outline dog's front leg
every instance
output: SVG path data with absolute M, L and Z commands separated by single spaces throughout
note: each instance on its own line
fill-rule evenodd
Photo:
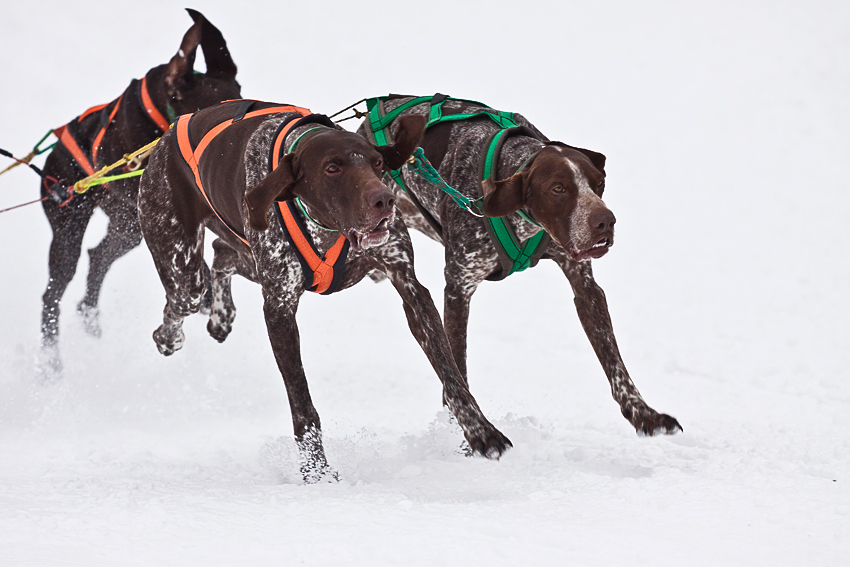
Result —
M 609 381 L 614 400 L 619 404 L 622 414 L 635 428 L 639 434 L 652 435 L 661 433 L 672 434 L 683 429 L 676 419 L 669 415 L 658 413 L 645 402 L 630 377 L 622 360 L 614 334 L 606 299 L 603 291 L 594 280 L 590 262 L 573 262 L 565 258 L 558 262 L 570 282 L 575 295 L 574 301 L 580 321 L 603 368 Z
M 439 377 L 443 385 L 443 401 L 457 420 L 472 450 L 488 458 L 498 458 L 513 444 L 485 418 L 456 365 L 440 318 L 429 292 L 417 279 L 413 270 L 412 251 L 410 251 L 409 262 L 400 262 L 399 258 L 408 256 L 403 253 L 392 256 L 394 262 L 384 263 L 384 269 L 402 299 L 410 330 L 420 345 Z
M 327 463 L 323 447 L 320 419 L 311 399 L 300 353 L 300 339 L 295 317 L 297 306 L 297 297 L 294 303 L 267 294 L 264 289 L 265 300 L 264 311 L 269 337 L 277 364 L 284 381 L 289 401 L 295 437 L 301 460 L 301 473 L 306 483 L 314 483 L 326 480 L 338 480 L 338 475 Z

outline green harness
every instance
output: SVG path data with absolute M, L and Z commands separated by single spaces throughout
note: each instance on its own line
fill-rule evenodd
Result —
M 379 146 L 391 144 L 389 129 L 392 122 L 409 109 L 420 104 L 430 104 L 426 129 L 445 122 L 485 117 L 493 121 L 500 129 L 489 140 L 479 166 L 479 198 L 471 200 L 447 184 L 428 161 L 420 147 L 415 150 L 410 169 L 451 196 L 457 205 L 482 219 L 500 258 L 501 269 L 487 277 L 488 280 L 501 280 L 513 273 L 535 266 L 548 247 L 550 236 L 542 229 L 522 243 L 509 224 L 501 217 L 487 217 L 481 213 L 483 194 L 482 181 L 489 179 L 495 182 L 496 171 L 501 149 L 506 139 L 519 134 L 540 139 L 540 135 L 527 127 L 518 125 L 513 114 L 494 110 L 479 102 L 452 98 L 439 94 L 414 98 L 385 113 L 384 103 L 399 97 L 379 97 L 367 99 L 368 126 L 367 130 L 372 142 Z M 401 168 L 390 172 L 391 177 L 408 195 L 435 231 L 442 236 L 442 228 L 404 183 Z M 443 114 L 443 105 L 449 99 L 483 107 L 478 112 L 460 114 Z M 521 209 L 518 214 L 527 221 L 537 226 L 542 226 Z M 517 171 L 518 174 L 529 161 L 525 162 Z

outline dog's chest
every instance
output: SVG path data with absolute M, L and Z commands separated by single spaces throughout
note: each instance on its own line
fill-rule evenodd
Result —
M 342 279 L 338 291 L 349 288 L 361 281 L 367 274 L 373 270 L 374 266 L 363 252 L 350 248 L 343 266 Z M 337 231 L 330 231 L 307 221 L 307 230 L 317 253 L 320 257 L 325 258 L 327 253 L 337 242 L 341 238 L 346 238 Z

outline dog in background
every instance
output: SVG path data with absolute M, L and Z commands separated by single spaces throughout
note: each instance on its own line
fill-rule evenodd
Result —
M 56 179 L 59 187 L 70 187 L 77 181 L 161 136 L 176 115 L 190 113 L 221 101 L 240 97 L 241 88 L 236 79 L 237 70 L 221 32 L 199 12 L 188 9 L 194 22 L 184 36 L 178 51 L 168 63 L 150 69 L 141 80 L 134 80 L 119 98 L 105 105 L 94 107 L 55 131 L 60 141 L 48 156 L 43 170 L 46 175 Z M 53 233 L 49 254 L 49 280 L 44 295 L 41 327 L 43 360 L 42 370 L 49 375 L 58 376 L 62 368 L 58 345 L 60 302 L 69 283 L 74 276 L 81 251 L 84 233 L 95 208 L 100 207 L 109 218 L 106 236 L 96 247 L 89 250 L 90 262 L 85 295 L 77 308 L 83 319 L 87 333 L 100 336 L 97 305 L 104 278 L 113 262 L 140 244 L 142 237 L 137 216 L 138 177 L 131 177 L 92 188 L 69 199 L 66 191 L 42 183 L 43 207 Z M 194 72 L 193 67 L 198 46 L 203 49 L 208 71 L 203 74 Z

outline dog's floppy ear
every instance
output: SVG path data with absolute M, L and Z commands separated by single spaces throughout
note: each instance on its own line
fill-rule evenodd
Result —
M 295 198 L 293 191 L 297 178 L 295 172 L 299 168 L 294 154 L 287 154 L 281 161 L 278 167 L 247 193 L 244 198 L 248 210 L 250 227 L 257 231 L 265 231 L 268 227 L 267 212 L 275 201 L 283 201 Z
M 237 68 L 232 59 L 222 33 L 199 12 L 195 10 L 186 8 L 196 25 L 200 26 L 200 44 L 203 51 L 207 68 L 206 75 L 213 77 L 228 80 L 234 79 L 237 73 Z
M 526 171 L 525 170 L 506 179 L 497 181 L 488 178 L 482 182 L 484 195 L 482 211 L 487 217 L 501 217 L 515 212 L 524 206 L 524 190 Z
M 174 96 L 179 92 L 178 88 L 181 81 L 186 81 L 191 80 L 192 76 L 197 47 L 200 45 L 202 37 L 202 24 L 196 22 L 191 26 L 182 39 L 181 46 L 177 53 L 173 56 L 168 65 L 165 72 L 164 79 L 169 96 Z
M 605 175 L 605 171 L 604 169 L 606 161 L 606 156 L 600 153 L 594 151 L 572 146 L 559 142 L 551 141 L 553 142 L 547 142 L 546 145 L 559 146 L 572 149 L 584 154 L 599 171 Z
M 593 151 L 581 148 L 573 148 L 582 153 L 589 158 L 591 162 L 601 173 L 606 174 L 604 169 L 606 161 L 606 156 L 600 153 Z
M 375 149 L 382 154 L 385 166 L 385 170 L 394 170 L 400 168 L 410 157 L 422 139 L 427 118 L 423 115 L 414 114 L 402 116 L 398 120 L 399 127 L 395 135 L 395 142 L 393 145 L 376 147 Z

